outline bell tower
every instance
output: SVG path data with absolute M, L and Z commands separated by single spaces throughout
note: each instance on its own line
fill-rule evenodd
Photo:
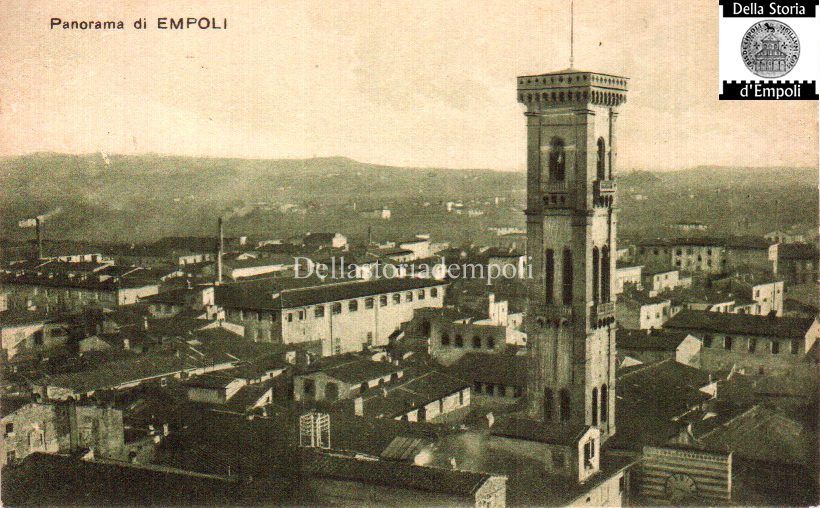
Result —
M 528 280 L 528 308 L 526 326 L 531 357 L 528 379 L 527 413 L 530 418 L 574 430 L 583 426 L 599 427 L 603 441 L 615 432 L 615 304 L 613 291 L 616 251 L 617 209 L 615 175 L 617 148 L 616 128 L 619 106 L 626 101 L 627 78 L 606 74 L 568 70 L 518 78 L 518 101 L 526 106 L 527 130 L 527 253 L 532 264 L 533 278 Z

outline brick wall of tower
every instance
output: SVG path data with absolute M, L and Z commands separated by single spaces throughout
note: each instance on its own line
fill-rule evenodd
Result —
M 530 280 L 527 331 L 533 359 L 528 382 L 528 412 L 531 417 L 545 419 L 549 406 L 554 421 L 561 421 L 561 390 L 569 394 L 569 424 L 599 425 L 605 438 L 614 432 L 615 380 L 614 315 L 611 310 L 615 303 L 616 220 L 614 194 L 614 166 L 617 154 L 614 127 L 617 117 L 614 107 L 623 100 L 622 90 L 612 93 L 591 88 L 567 97 L 572 104 L 564 104 L 564 92 L 558 92 L 558 104 L 539 101 L 557 100 L 550 86 L 537 91 L 519 78 L 519 90 L 534 93 L 519 93 L 519 100 L 528 104 L 528 173 L 527 228 L 528 256 L 532 258 L 534 278 Z M 549 75 L 530 77 L 534 83 L 580 83 L 607 81 L 610 76 L 580 75 L 557 77 Z M 562 269 L 565 247 L 572 251 L 572 299 L 567 306 L 563 300 L 564 275 Z M 551 178 L 550 160 L 555 161 L 554 152 L 564 155 L 565 171 L 563 183 Z M 552 252 L 551 286 L 547 288 L 546 266 L 547 250 Z M 553 398 L 552 405 L 544 404 L 548 388 Z M 608 291 L 604 294 L 604 275 L 608 275 Z M 556 145 L 552 142 L 557 136 L 564 143 Z

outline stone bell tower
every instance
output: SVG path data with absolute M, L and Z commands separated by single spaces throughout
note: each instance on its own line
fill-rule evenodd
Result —
M 527 130 L 527 253 L 532 264 L 533 278 L 528 281 L 528 316 L 525 325 L 531 350 L 527 405 L 528 417 L 573 430 L 586 425 L 599 427 L 603 440 L 615 433 L 616 378 L 614 277 L 615 272 L 617 212 L 615 173 L 617 148 L 616 127 L 619 106 L 626 101 L 627 78 L 605 74 L 567 70 L 567 71 L 518 77 L 518 101 L 526 106 Z

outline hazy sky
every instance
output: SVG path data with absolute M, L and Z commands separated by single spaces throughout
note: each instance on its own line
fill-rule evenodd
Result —
M 520 169 L 525 166 L 525 120 L 516 99 L 516 75 L 561 70 L 569 65 L 569 0 L 513 1 L 254 1 L 187 2 L 15 1 L 0 0 L 0 155 L 12 155 L 38 151 L 132 153 L 154 152 L 193 155 L 281 158 L 342 155 L 369 162 L 397 165 Z M 630 76 L 629 99 L 619 120 L 619 160 L 622 168 L 668 169 L 705 164 L 757 166 L 772 165 L 817 165 L 817 102 L 718 102 L 717 7 L 715 0 L 576 0 L 576 67 Z M 156 17 L 228 17 L 227 31 L 156 31 Z M 69 20 L 125 20 L 125 31 L 49 30 L 51 16 Z M 149 29 L 137 31 L 131 25 L 139 16 L 148 18 Z

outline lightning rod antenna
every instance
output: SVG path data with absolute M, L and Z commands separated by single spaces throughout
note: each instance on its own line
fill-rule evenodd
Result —
M 569 64 L 570 69 L 574 68 L 574 0 L 571 0 L 571 26 L 570 49 L 570 66 Z

